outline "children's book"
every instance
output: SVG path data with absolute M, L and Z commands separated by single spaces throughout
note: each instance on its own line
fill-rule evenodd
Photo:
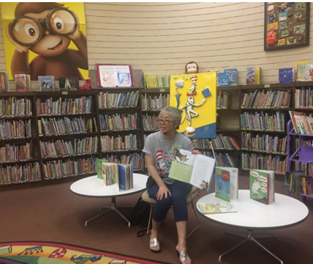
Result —
M 0 72 L 0 92 L 8 92 L 9 90 L 9 83 L 8 74 L 5 72 Z
M 218 87 L 225 87 L 229 86 L 229 82 L 228 77 L 226 73 L 218 73 Z
M 275 175 L 274 171 L 266 170 L 250 169 L 249 175 L 250 181 L 250 198 L 265 204 L 269 204 L 275 201 L 275 188 L 274 183 L 275 179 Z
M 298 68 L 300 65 L 304 65 L 309 64 L 309 63 L 308 59 L 307 61 L 300 61 L 296 62 L 296 69 L 295 67 L 296 74 L 295 75 L 297 81 L 298 79 Z
M 55 91 L 55 77 L 53 76 L 38 76 L 39 86 L 40 91 Z
M 216 203 L 207 203 L 197 204 L 197 207 L 200 213 L 201 212 L 203 214 L 211 214 L 226 213 L 230 213 L 237 212 L 236 208 L 231 204 L 226 202 L 220 202 Z
M 313 64 L 303 64 L 298 66 L 298 72 L 297 81 L 313 81 Z
M 247 67 L 246 70 L 246 84 L 249 85 L 255 85 L 256 83 L 256 71 L 255 67 Z
M 256 86 L 258 84 L 260 84 L 261 74 L 261 68 L 259 67 L 255 67 L 255 82 Z
M 16 91 L 19 92 L 26 92 L 31 90 L 31 86 L 30 75 L 28 74 L 15 74 L 15 83 Z
M 103 159 L 97 159 L 96 162 L 96 170 L 98 178 L 102 180 L 105 186 L 118 185 L 119 189 L 126 190 L 133 188 L 133 170 L 132 165 L 128 164 L 121 164 L 108 162 L 107 160 Z
M 238 84 L 238 73 L 237 69 L 226 69 L 225 68 L 224 73 L 228 76 L 229 86 L 237 86 Z
M 69 77 L 71 78 L 66 78 L 68 79 L 68 83 L 66 83 L 67 86 L 69 90 L 79 90 L 79 79 L 76 77 Z
M 212 178 L 215 163 L 215 159 L 201 154 L 196 154 L 198 155 L 193 154 L 189 151 L 177 148 L 174 148 L 174 159 L 170 168 L 169 177 L 180 181 L 189 183 L 199 188 L 204 190 L 209 191 L 210 185 Z
M 232 199 L 238 199 L 238 168 L 224 167 L 215 167 L 215 196 L 219 198 L 229 202 Z
M 283 69 L 279 69 L 279 83 L 289 83 L 294 81 L 294 69 L 292 68 L 281 68 Z

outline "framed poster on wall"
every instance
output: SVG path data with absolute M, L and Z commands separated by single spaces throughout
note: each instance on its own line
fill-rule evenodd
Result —
M 309 36 L 310 14 L 310 3 L 302 2 L 271 2 L 269 3 L 265 3 L 265 7 L 264 14 L 265 18 L 264 25 L 264 50 L 267 51 L 283 49 L 300 47 L 309 45 Z
M 131 68 L 131 66 L 127 64 L 96 64 L 97 83 L 97 87 L 109 88 L 112 87 L 132 87 L 133 85 L 133 78 Z

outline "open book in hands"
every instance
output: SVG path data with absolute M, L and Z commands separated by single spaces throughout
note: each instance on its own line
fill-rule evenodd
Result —
M 169 177 L 180 181 L 189 183 L 199 188 L 204 190 L 209 191 L 211 181 L 215 163 L 215 159 L 201 154 L 193 154 L 189 151 L 181 149 L 176 148 L 174 151 L 174 159 L 170 168 Z

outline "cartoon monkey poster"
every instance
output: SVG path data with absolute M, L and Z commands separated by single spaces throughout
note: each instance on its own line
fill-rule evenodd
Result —
M 10 81 L 13 80 L 16 73 L 25 73 L 30 74 L 32 80 L 38 80 L 38 76 L 42 76 L 53 75 L 57 81 L 61 77 L 77 77 L 82 80 L 88 77 L 88 65 L 85 16 L 84 7 L 84 3 L 66 3 L 46 2 L 42 3 L 38 2 L 22 2 L 18 3 L 1 3 L 2 22 L 5 54 L 6 66 Z
M 182 111 L 182 119 L 179 127 L 178 132 L 182 133 L 191 138 L 215 138 L 216 134 L 216 72 L 211 72 L 207 73 L 195 73 L 179 75 L 171 75 L 170 86 L 170 105 L 179 109 Z

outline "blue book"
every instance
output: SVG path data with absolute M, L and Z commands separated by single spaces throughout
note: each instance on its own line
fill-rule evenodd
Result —
M 238 73 L 237 69 L 226 69 L 225 68 L 224 73 L 228 76 L 229 86 L 237 86 L 238 84 Z
M 133 172 L 132 165 L 128 164 L 118 164 L 119 185 L 119 188 L 123 190 L 128 190 L 132 188 L 133 188 Z
M 206 87 L 206 88 L 202 90 L 202 93 L 205 98 L 211 96 L 211 93 L 208 87 Z
M 279 69 L 279 83 L 288 83 L 293 82 L 293 77 L 294 73 L 293 75 L 294 69 L 292 68 L 281 68 L 283 69 Z
M 220 167 L 216 167 L 215 170 L 215 196 L 226 201 L 230 201 L 230 171 L 226 169 Z
M 225 87 L 229 86 L 229 82 L 228 77 L 225 73 L 218 73 L 218 87 Z

